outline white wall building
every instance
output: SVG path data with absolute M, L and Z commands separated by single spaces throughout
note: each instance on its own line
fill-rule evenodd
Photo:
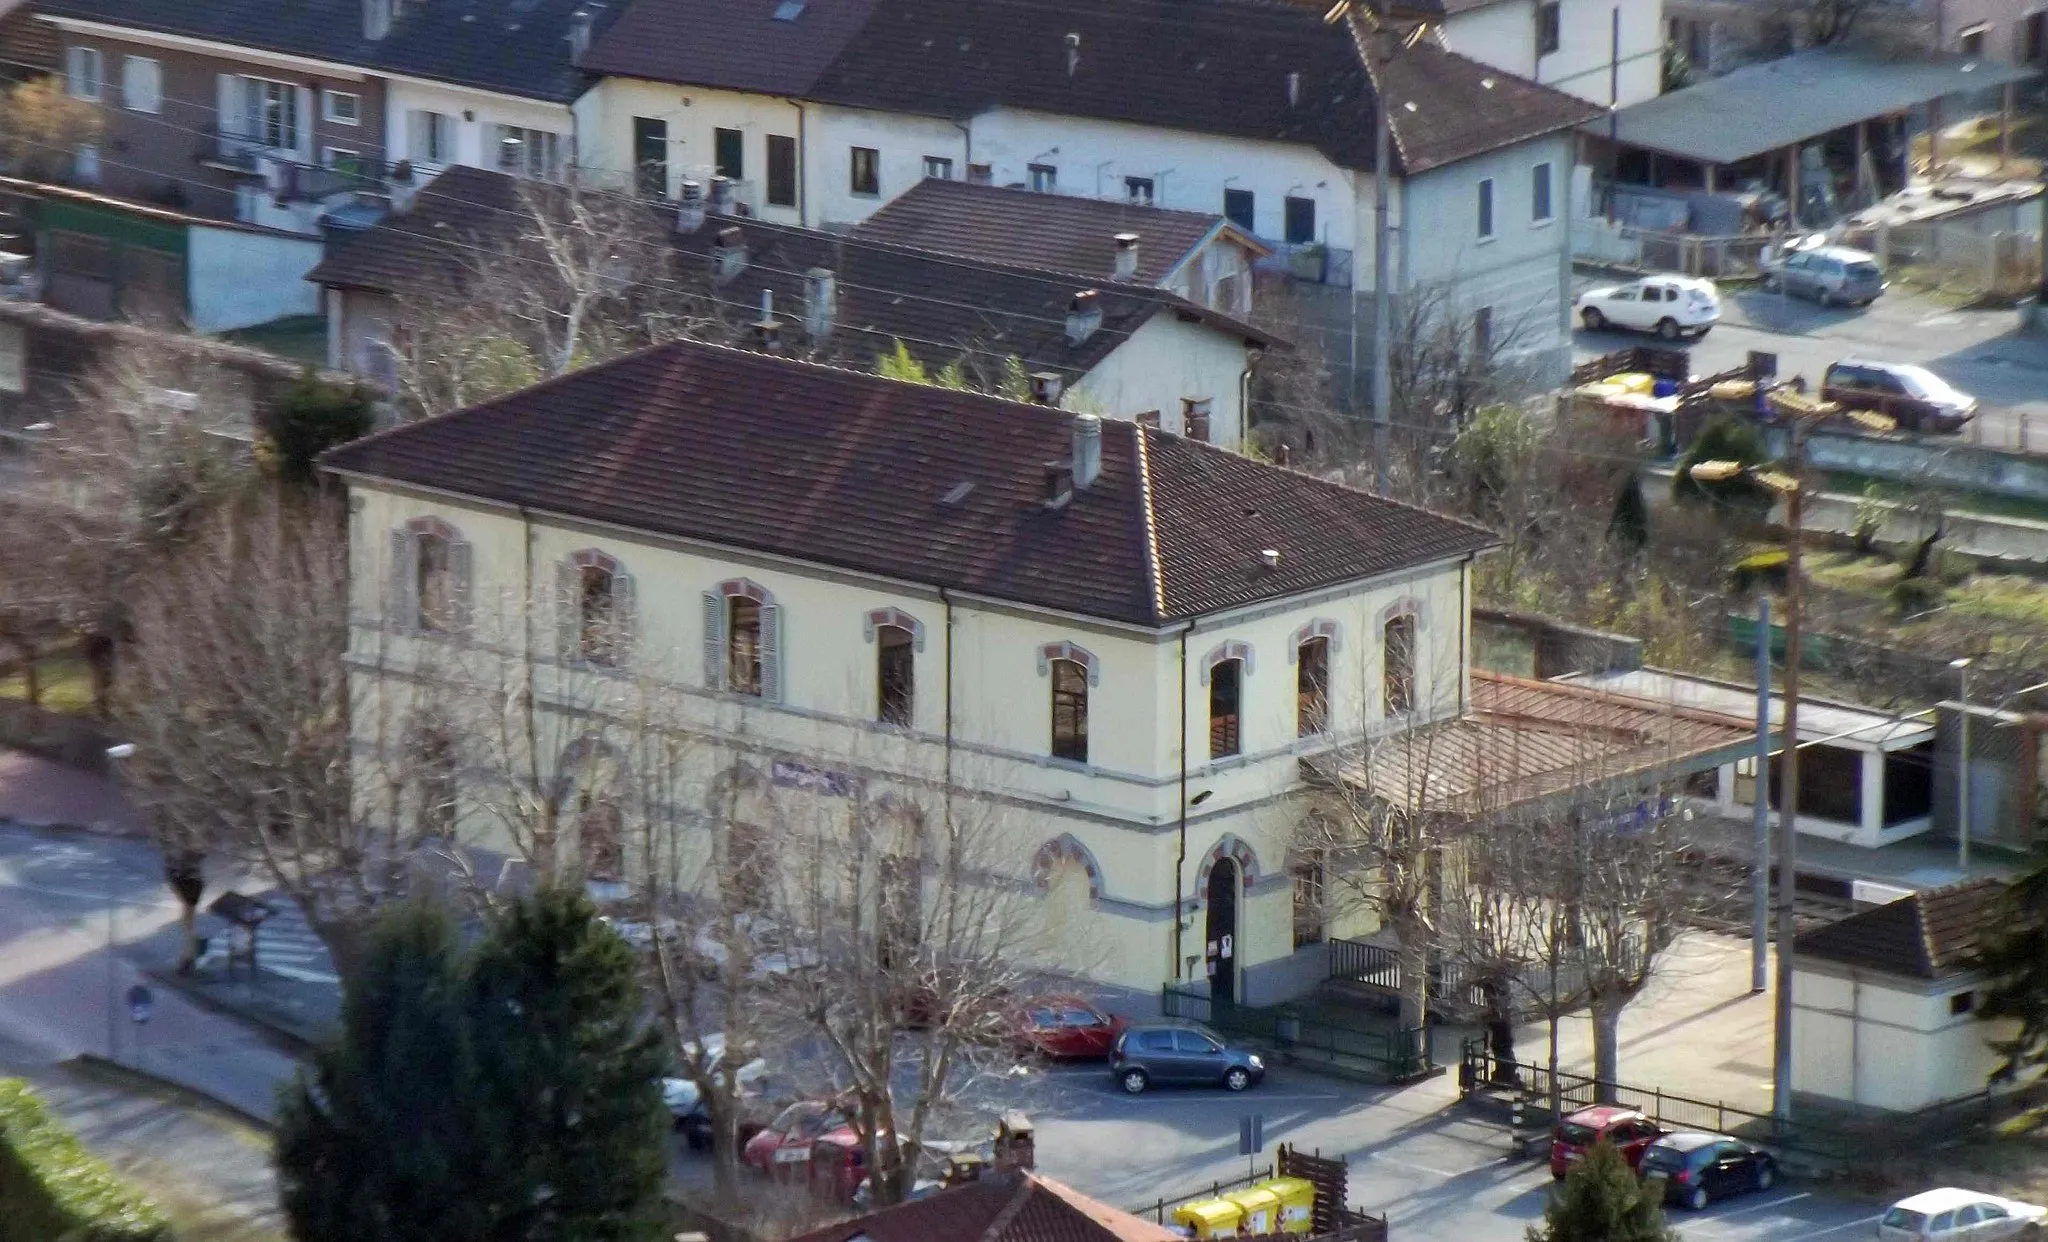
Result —
M 691 28 L 704 37 L 721 17 L 701 0 L 640 0 L 581 62 L 604 78 L 575 104 L 582 152 L 594 168 L 643 170 L 645 187 L 673 194 L 682 179 L 737 170 L 753 210 L 763 218 L 829 228 L 853 225 L 929 175 L 1222 214 L 1285 254 L 1292 271 L 1329 284 L 1373 288 L 1373 90 L 1388 97 L 1394 133 L 1390 223 L 1398 231 L 1391 277 L 1399 292 L 1424 292 L 1482 332 L 1516 324 L 1517 350 L 1553 369 L 1565 361 L 1569 273 L 1565 229 L 1573 127 L 1599 114 L 1583 100 L 1427 44 L 1394 55 L 1369 82 L 1349 35 L 1302 10 L 1199 0 L 1169 22 L 1126 4 L 1019 10 L 977 3 L 931 7 L 923 0 L 883 0 L 863 22 L 806 32 L 812 14 L 719 31 L 720 39 L 648 50 L 653 30 Z
M 1600 105 L 1627 106 L 1659 95 L 1667 31 L 1662 0 L 1448 0 L 1442 36 L 1451 50 Z
M 1983 981 L 1966 966 L 1980 930 L 1989 924 L 2005 888 L 1999 880 L 1980 880 L 1944 888 L 1924 890 L 1799 936 L 1795 942 L 1793 1088 L 1796 1093 L 1863 1110 L 1904 1113 L 1984 1092 L 1990 1075 L 2003 1061 L 1991 1043 L 2014 1036 L 2016 1023 L 1983 1021 L 1978 1012 Z

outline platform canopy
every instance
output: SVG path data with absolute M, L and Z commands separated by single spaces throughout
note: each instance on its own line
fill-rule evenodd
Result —
M 1728 165 L 1815 139 L 1840 129 L 1954 95 L 1997 88 L 2034 77 L 2032 68 L 1954 57 L 1895 57 L 1862 50 L 1818 48 L 1751 65 L 1619 110 L 1611 119 L 1587 124 L 1586 132 L 1612 137 L 1621 144 L 1713 165 Z

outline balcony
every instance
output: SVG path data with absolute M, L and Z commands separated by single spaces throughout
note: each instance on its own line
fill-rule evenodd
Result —
M 1296 243 L 1260 238 L 1261 244 L 1270 248 L 1272 253 L 1256 262 L 1255 271 L 1282 274 L 1300 282 L 1344 287 L 1350 287 L 1353 279 L 1353 254 L 1352 250 L 1333 247 L 1318 242 Z

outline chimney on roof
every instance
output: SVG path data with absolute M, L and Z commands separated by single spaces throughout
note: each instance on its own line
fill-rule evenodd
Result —
M 742 230 L 736 226 L 727 226 L 718 232 L 713 252 L 715 261 L 714 281 L 719 284 L 728 283 L 745 269 L 748 260 L 747 247 Z
M 571 14 L 567 39 L 570 46 L 572 63 L 580 60 L 588 50 L 591 42 L 594 20 L 594 15 L 589 9 L 580 7 Z
M 1072 463 L 1073 483 L 1076 490 L 1087 490 L 1101 474 L 1102 454 L 1102 429 L 1100 416 L 1088 413 L 1076 415 L 1072 428 L 1073 450 Z
M 400 0 L 362 0 L 362 7 L 365 38 L 372 41 L 381 40 L 388 35 L 399 8 Z
M 836 275 L 830 268 L 814 267 L 805 273 L 805 331 L 812 340 L 822 340 L 830 335 L 836 315 Z
M 735 204 L 734 187 L 731 178 L 721 175 L 715 175 L 710 181 L 709 208 L 712 213 L 723 216 L 735 215 Z
M 1137 271 L 1139 235 L 1132 232 L 1121 232 L 1114 235 L 1115 251 L 1114 277 L 1121 282 L 1135 281 Z
M 1080 55 L 1081 36 L 1076 32 L 1068 32 L 1065 37 L 1067 75 L 1071 78 L 1075 76 L 1078 66 Z
M 1047 508 L 1060 508 L 1066 506 L 1072 499 L 1074 487 L 1073 463 L 1064 460 L 1046 461 L 1044 468 L 1044 502 Z
M 760 317 L 751 327 L 756 348 L 765 353 L 781 353 L 782 324 L 774 318 L 773 292 L 769 289 L 763 289 L 761 295 L 761 308 Z
M 1066 336 L 1071 345 L 1079 345 L 1087 341 L 1101 327 L 1103 314 L 1099 304 L 1098 290 L 1088 289 L 1077 293 L 1071 301 L 1066 321 Z
M 1298 106 L 1300 101 L 1301 74 L 1297 71 L 1290 71 L 1286 76 L 1286 89 L 1288 107 Z
M 1047 371 L 1031 373 L 1031 399 L 1034 403 L 1051 406 L 1057 405 L 1062 394 L 1063 380 L 1057 372 Z
M 697 181 L 685 178 L 679 185 L 676 215 L 676 232 L 683 234 L 694 234 L 702 228 L 707 214 L 703 184 Z

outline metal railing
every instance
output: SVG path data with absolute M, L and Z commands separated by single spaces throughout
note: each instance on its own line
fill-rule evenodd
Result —
M 1378 1032 L 1327 1021 L 1313 1010 L 1291 1005 L 1259 1007 L 1218 1000 L 1185 985 L 1167 984 L 1162 989 L 1162 1013 L 1169 1018 L 1198 1023 L 1266 1047 L 1297 1063 L 1322 1066 L 1379 1082 L 1401 1082 L 1424 1076 L 1434 1069 L 1426 1027 Z

